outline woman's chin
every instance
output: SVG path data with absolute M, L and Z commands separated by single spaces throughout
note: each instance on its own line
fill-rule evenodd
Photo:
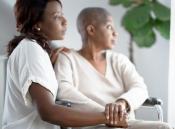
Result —
M 53 40 L 64 40 L 64 36 L 59 36 L 61 37 L 57 37 Z
M 60 37 L 59 41 L 60 40 L 64 40 L 64 37 Z
M 107 47 L 102 50 L 112 50 L 114 48 L 112 47 Z
M 107 50 L 112 50 L 113 48 L 114 47 L 110 48 L 112 47 L 105 49 Z
M 115 45 L 111 45 L 107 47 L 107 50 L 109 50 L 113 49 Z

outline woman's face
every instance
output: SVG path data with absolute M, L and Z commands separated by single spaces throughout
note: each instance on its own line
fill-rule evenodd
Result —
M 116 33 L 113 20 L 111 16 L 108 16 L 107 21 L 105 24 L 99 24 L 99 25 L 95 27 L 95 35 L 93 36 L 96 44 L 97 45 L 102 49 L 104 50 L 105 49 L 112 49 L 114 47 L 117 36 L 117 33 Z
M 56 1 L 50 1 L 49 3 L 48 1 L 46 8 L 44 12 L 42 21 L 40 23 L 39 21 L 39 26 L 41 30 L 40 31 L 44 33 L 50 41 L 51 40 L 60 40 L 64 39 L 64 37 L 66 30 L 67 22 L 64 16 L 63 17 L 62 9 L 61 5 Z

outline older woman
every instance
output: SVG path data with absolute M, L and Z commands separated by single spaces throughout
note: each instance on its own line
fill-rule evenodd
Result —
M 159 122 L 145 121 L 141 121 L 133 120 L 133 111 L 139 107 L 145 100 L 148 97 L 147 88 L 141 76 L 137 72 L 133 64 L 124 55 L 111 51 L 115 43 L 117 36 L 114 26 L 113 20 L 109 12 L 102 8 L 94 7 L 88 8 L 82 10 L 79 15 L 77 19 L 77 27 L 82 39 L 83 47 L 78 51 L 73 50 L 68 53 L 63 53 L 59 55 L 59 61 L 55 65 L 55 69 L 57 78 L 59 82 L 58 98 L 73 102 L 72 107 L 76 109 L 90 111 L 102 111 L 105 109 L 106 118 L 113 123 L 119 123 L 122 121 L 127 122 L 126 112 L 129 113 L 129 129 L 168 129 L 170 128 L 167 124 Z M 95 128 L 109 128 L 103 125 L 100 125 L 92 127 L 86 127 L 91 129 Z

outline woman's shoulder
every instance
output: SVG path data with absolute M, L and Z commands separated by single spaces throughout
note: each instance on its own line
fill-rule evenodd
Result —
M 24 38 L 25 39 L 21 40 L 20 44 L 19 42 L 19 47 L 28 48 L 26 49 L 31 49 L 36 50 L 34 49 L 45 50 L 43 49 L 42 48 L 36 41 L 36 40 Z
M 23 39 L 22 39 L 18 45 L 13 51 L 9 57 L 10 58 L 14 58 L 26 56 L 32 56 L 34 58 L 39 56 L 46 57 L 46 53 L 47 54 L 43 48 L 34 40 L 30 40 L 30 39 L 25 38 Z
M 80 61 L 81 60 L 81 56 L 79 54 L 77 50 L 73 49 L 69 49 L 69 51 L 64 52 L 63 50 L 59 55 L 58 60 L 63 60 L 61 61 L 67 62 L 67 61 L 72 63 L 75 62 Z
M 17 46 L 19 50 L 18 51 L 23 53 L 25 50 L 25 53 L 29 53 L 33 55 L 37 54 L 44 55 L 42 54 L 47 54 L 47 53 L 36 41 L 36 40 L 24 38 L 19 44 L 19 46 Z
M 67 51 L 63 51 L 59 54 L 66 56 L 68 58 L 72 58 L 78 54 L 78 52 L 74 49 L 70 49 Z
M 118 66 L 119 67 L 130 65 L 129 66 L 132 64 L 128 57 L 125 55 L 121 53 L 117 52 L 110 50 L 112 51 L 108 51 L 108 54 L 111 56 L 107 56 L 111 58 L 112 63 Z
M 128 60 L 128 57 L 122 53 L 114 51 L 115 50 L 108 50 L 107 53 L 108 55 L 116 60 Z

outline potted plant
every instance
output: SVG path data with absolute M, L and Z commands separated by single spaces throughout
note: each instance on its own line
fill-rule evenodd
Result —
M 170 31 L 170 9 L 164 5 L 159 2 L 158 0 L 109 0 L 110 5 L 120 5 L 124 6 L 127 10 L 122 19 L 122 24 L 127 31 L 128 31 L 130 35 L 129 52 L 129 56 L 130 60 L 134 63 L 133 54 L 133 45 L 134 41 L 136 43 L 138 47 L 151 47 L 156 41 L 156 37 L 155 30 L 157 30 L 164 38 L 169 39 Z

